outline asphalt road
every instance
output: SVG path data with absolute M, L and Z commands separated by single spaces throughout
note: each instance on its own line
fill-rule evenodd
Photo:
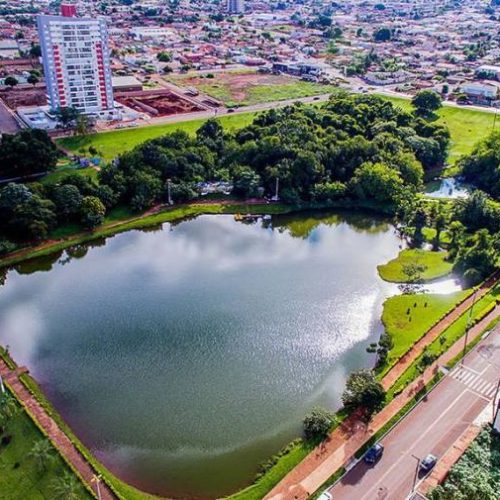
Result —
M 417 472 L 419 461 L 431 452 L 439 460 L 467 428 L 485 409 L 494 397 L 500 373 L 500 326 L 480 343 L 465 359 L 464 365 L 457 365 L 411 413 L 406 417 L 381 440 L 385 450 L 381 459 L 373 466 L 367 466 L 362 460 L 329 490 L 335 500 L 403 500 L 410 495 L 414 486 L 425 478 Z
M 6 106 L 4 102 L 0 98 L 0 133 L 13 134 L 20 130 L 21 128 L 13 116 L 12 111 Z

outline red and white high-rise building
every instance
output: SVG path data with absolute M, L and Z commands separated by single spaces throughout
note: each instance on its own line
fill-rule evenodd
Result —
M 100 114 L 113 110 L 113 95 L 109 57 L 108 36 L 106 22 L 103 18 L 80 18 L 76 16 L 76 6 L 69 4 L 61 4 L 61 16 L 53 16 L 39 15 L 37 20 L 49 105 L 52 110 L 67 107 L 73 107 L 86 114 Z

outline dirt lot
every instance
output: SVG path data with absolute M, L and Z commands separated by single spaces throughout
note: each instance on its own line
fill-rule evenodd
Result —
M 2 99 L 9 108 L 14 110 L 20 106 L 42 106 L 47 104 L 46 92 L 45 87 L 38 87 L 34 88 L 30 86 L 29 88 L 20 88 L 16 87 L 11 89 L 0 90 L 0 99 Z
M 176 114 L 194 112 L 203 110 L 203 108 L 167 90 L 157 90 L 115 93 L 115 99 L 122 104 L 137 111 L 146 113 L 152 117 L 158 117 Z
M 229 106 L 249 105 L 272 101 L 303 97 L 331 92 L 334 87 L 317 83 L 304 81 L 290 76 L 253 72 L 227 72 L 213 74 L 213 79 L 200 75 L 186 75 L 169 77 L 171 81 L 176 84 L 185 87 L 191 86 Z

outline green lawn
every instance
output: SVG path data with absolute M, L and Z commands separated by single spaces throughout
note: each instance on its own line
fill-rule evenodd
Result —
M 338 89 L 337 86 L 304 81 L 297 78 L 285 75 L 279 75 L 268 73 L 261 73 L 253 69 L 242 69 L 244 70 L 228 71 L 212 74 L 213 78 L 206 77 L 210 72 L 203 74 L 197 74 L 189 73 L 181 75 L 169 75 L 167 79 L 176 84 L 186 87 L 194 87 L 206 94 L 222 102 L 228 107 L 247 106 L 268 102 L 300 98 L 330 93 Z
M 20 409 L 5 425 L 4 431 L 0 436 L 11 436 L 10 444 L 0 444 L 0 498 L 11 500 L 46 500 L 55 498 L 53 484 L 65 471 L 70 472 L 69 468 L 54 448 L 53 457 L 45 469 L 40 468 L 34 460 L 29 455 L 32 448 L 35 443 L 45 438 L 26 413 Z M 83 484 L 79 483 L 77 499 L 91 499 L 92 497 Z
M 449 161 L 452 165 L 462 155 L 470 153 L 476 142 L 483 138 L 491 132 L 494 121 L 494 113 L 483 112 L 465 107 L 457 107 L 443 106 L 437 113 L 438 117 L 437 122 L 445 125 L 449 128 L 451 136 L 451 145 L 449 157 Z M 404 98 L 383 96 L 387 99 L 405 109 L 411 110 L 412 108 L 409 100 Z M 496 123 L 496 128 L 500 128 L 500 123 Z
M 122 130 L 116 130 L 92 135 L 85 137 L 70 137 L 59 139 L 57 142 L 60 146 L 74 153 L 86 153 L 91 145 L 98 151 L 99 155 L 106 160 L 112 159 L 121 153 L 132 149 L 146 140 L 155 138 L 176 130 L 183 130 L 190 134 L 194 134 L 199 127 L 207 120 L 204 119 L 197 119 L 184 122 L 148 126 Z M 237 114 L 224 116 L 219 118 L 222 125 L 229 130 L 241 128 L 251 123 L 254 117 L 255 113 L 239 113 Z
M 110 131 L 85 137 L 70 137 L 57 140 L 60 146 L 74 153 L 86 153 L 92 145 L 105 160 L 109 160 L 147 140 L 154 138 L 175 130 L 183 130 L 191 134 L 195 132 L 205 120 L 199 119 L 183 122 L 148 126 L 131 129 Z M 450 162 L 454 163 L 462 154 L 469 153 L 476 142 L 484 137 L 491 131 L 494 115 L 490 113 L 464 108 L 443 107 L 438 113 L 438 122 L 445 124 L 449 127 L 452 139 L 452 144 L 450 152 Z M 224 116 L 219 118 L 223 126 L 230 130 L 243 127 L 251 123 L 256 113 L 250 112 Z M 383 97 L 406 109 L 411 109 L 409 99 L 389 97 Z M 255 92 L 262 97 L 272 92 L 271 87 L 259 89 L 257 86 Z M 310 82 L 297 82 L 306 85 Z M 283 91 L 275 90 L 279 93 Z M 496 126 L 500 127 L 500 123 Z
M 73 167 L 63 166 L 65 167 L 57 167 L 54 171 L 44 177 L 39 181 L 43 184 L 51 184 L 56 183 L 62 180 L 63 178 L 73 174 L 77 174 L 82 176 L 87 177 L 92 180 L 98 179 L 97 178 L 98 173 L 96 169 L 92 168 L 77 169 Z
M 288 83 L 268 85 L 258 85 L 249 87 L 246 91 L 245 95 L 240 99 L 236 99 L 229 88 L 223 84 L 207 80 L 206 83 L 196 85 L 200 91 L 207 94 L 224 103 L 227 107 L 243 106 L 247 106 L 274 101 L 295 99 L 334 92 L 338 87 L 331 85 L 324 85 L 312 82 L 299 81 L 299 80 Z
M 468 323 L 473 324 L 474 320 L 481 319 L 488 314 L 500 298 L 500 285 L 498 285 L 476 303 L 472 311 L 469 309 L 428 346 L 426 353 L 436 357 L 436 358 L 445 352 L 459 339 L 464 335 L 466 327 Z M 391 398 L 398 392 L 403 389 L 406 385 L 417 377 L 420 373 L 422 354 L 403 374 L 389 391 L 389 398 Z
M 379 265 L 377 269 L 382 279 L 390 282 L 405 283 L 408 279 L 403 270 L 403 266 L 411 264 L 416 264 L 426 266 L 426 270 L 422 274 L 422 279 L 428 281 L 449 274 L 452 270 L 453 264 L 445 260 L 447 255 L 447 252 L 438 252 L 415 249 L 405 249 L 400 252 L 396 258 L 383 265 Z
M 440 318 L 458 302 L 470 292 L 460 291 L 449 294 L 406 294 L 390 297 L 384 302 L 382 320 L 386 330 L 393 340 L 394 346 L 389 353 L 387 362 L 384 372 L 390 367 L 418 341 L 436 322 Z

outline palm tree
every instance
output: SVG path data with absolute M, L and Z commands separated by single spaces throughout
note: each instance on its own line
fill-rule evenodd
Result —
M 81 485 L 75 475 L 68 472 L 69 471 L 64 471 L 63 475 L 53 480 L 52 485 L 52 490 L 55 498 L 63 500 L 78 500 L 81 496 Z
M 36 463 L 40 470 L 44 470 L 53 458 L 53 447 L 51 443 L 47 439 L 43 439 L 36 442 L 33 446 L 28 456 L 33 459 Z

